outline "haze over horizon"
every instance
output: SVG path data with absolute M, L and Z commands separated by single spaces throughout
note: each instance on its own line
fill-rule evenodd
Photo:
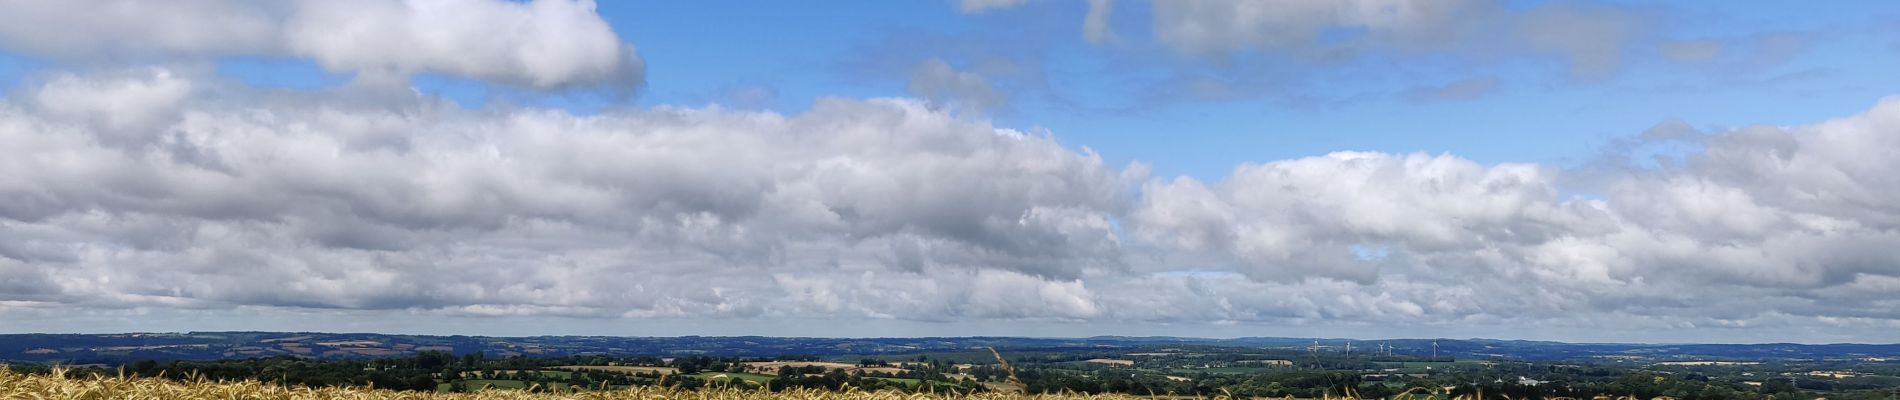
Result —
M 560 0 L 0 1 L 0 322 L 0 332 L 299 331 L 487 335 L 918 337 L 922 336 L 1476 338 L 1655 343 L 1900 343 L 1900 173 L 1900 15 L 1900 2 L 1844 1 L 1781 7 L 1771 3 L 1482 0 L 1158 1 L 673 2 Z

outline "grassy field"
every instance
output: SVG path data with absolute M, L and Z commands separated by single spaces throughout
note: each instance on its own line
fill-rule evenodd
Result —
M 757 384 L 763 384 L 775 378 L 774 376 L 761 374 L 737 372 L 703 372 L 696 374 L 697 377 L 710 380 L 718 376 L 724 375 L 728 379 L 735 378 L 740 379 Z
M 620 390 L 554 394 L 540 394 L 517 390 L 493 390 L 476 393 L 403 392 L 357 388 L 291 388 L 254 381 L 185 383 L 166 379 L 146 378 L 130 379 L 115 377 L 63 377 L 51 375 L 26 375 L 0 368 L 0 399 L 50 399 L 137 400 L 156 399 L 205 400 L 219 399 L 277 400 L 351 399 L 356 400 L 551 400 L 562 399 L 585 400 L 1135 400 L 1139 397 L 1124 395 L 1028 395 L 993 393 L 969 395 L 948 395 L 905 393 L 889 391 L 871 392 L 854 391 L 834 392 L 820 390 L 798 389 L 776 392 L 757 390 L 709 390 L 687 391 L 648 386 L 638 386 Z

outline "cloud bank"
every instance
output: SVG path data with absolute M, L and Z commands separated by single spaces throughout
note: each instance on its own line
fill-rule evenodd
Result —
M 156 3 L 125 0 L 9 3 L 0 19 L 0 45 L 9 50 L 76 62 L 112 61 L 121 63 L 241 55 L 307 58 L 330 70 L 383 77 L 438 73 L 542 89 L 600 85 L 629 92 L 644 83 L 644 62 L 629 43 L 622 42 L 597 14 L 592 0 L 537 0 L 526 2 L 491 0 L 410 0 L 282 1 L 192 0 Z
M 525 3 L 418 1 L 395 3 L 179 3 L 187 21 L 263 19 L 264 41 L 203 32 L 200 25 L 165 20 L 88 27 L 65 39 L 41 38 L 23 29 L 0 32 L 7 49 L 105 66 L 50 74 L 12 92 L 0 108 L 0 315 L 41 315 L 48 310 L 335 310 L 458 316 L 790 320 L 1004 321 L 1106 326 L 1114 324 L 1583 329 L 1608 325 L 1660 331 L 1759 328 L 1874 339 L 1900 325 L 1900 178 L 1888 173 L 1900 166 L 1900 99 L 1887 99 L 1858 114 L 1801 126 L 1755 126 L 1704 132 L 1677 121 L 1629 143 L 1690 148 L 1655 165 L 1609 162 L 1576 168 L 1521 163 L 1483 164 L 1449 154 L 1337 153 L 1240 165 L 1221 178 L 1151 177 L 1145 164 L 1116 165 L 1051 133 L 1004 128 L 944 106 L 986 108 L 1002 102 L 982 77 L 933 60 L 916 69 L 910 99 L 824 99 L 798 114 L 661 106 L 585 113 L 533 107 L 468 108 L 411 92 L 375 92 L 376 102 L 346 88 L 293 91 L 254 88 L 190 67 L 116 59 L 127 54 L 173 60 L 236 54 L 279 54 L 359 73 L 441 73 L 536 88 L 622 86 L 639 59 L 592 12 L 592 3 L 547 0 Z M 1307 17 L 1398 34 L 1438 31 L 1436 2 L 1365 8 L 1325 5 Z M 1203 47 L 1276 46 L 1276 42 L 1223 43 L 1181 32 L 1180 43 Z M 53 21 L 72 10 L 36 4 L 17 14 Z M 147 13 L 142 3 L 101 2 L 108 15 Z M 1258 29 L 1240 12 L 1232 27 L 1202 25 L 1201 30 Z M 1455 83 L 1427 94 L 1456 99 Z M 329 6 L 370 11 L 347 19 Z M 494 26 L 518 33 L 489 41 Z M 1178 2 L 1191 15 L 1206 4 Z

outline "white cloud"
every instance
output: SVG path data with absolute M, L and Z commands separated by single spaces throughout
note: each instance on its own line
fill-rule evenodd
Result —
M 1693 147 L 1662 167 L 1571 170 L 1535 164 L 1483 164 L 1451 155 L 1346 152 L 1241 165 L 1223 179 L 1149 178 L 1145 164 L 1119 170 L 1047 136 L 1000 128 L 967 116 L 1003 106 L 1009 99 L 984 76 L 934 59 L 915 67 L 908 89 L 917 99 L 823 99 L 799 114 L 668 107 L 614 109 L 596 114 L 500 106 L 476 111 L 408 92 L 254 90 L 191 68 L 141 67 L 48 73 L 0 106 L 0 315 L 54 318 L 68 310 L 283 310 L 509 317 L 704 318 L 850 318 L 918 321 L 1034 321 L 1040 323 L 1244 323 L 1287 326 L 1439 326 L 1674 329 L 1679 326 L 1780 327 L 1821 324 L 1874 331 L 1894 325 L 1900 288 L 1899 164 L 1900 100 L 1886 100 L 1859 115 L 1804 126 L 1760 126 L 1705 132 L 1678 120 L 1659 125 L 1643 139 Z M 73 23 L 69 37 L 0 26 L 0 46 L 78 63 L 127 64 L 238 54 L 303 55 L 329 68 L 375 75 L 446 73 L 535 88 L 638 85 L 639 58 L 594 13 L 591 2 L 414 1 L 404 2 L 243 3 L 200 1 L 160 10 L 141 3 L 99 2 L 101 18 L 79 18 L 76 4 L 12 4 L 11 23 Z M 1195 52 L 1296 49 L 1336 26 L 1367 30 L 1359 45 L 1411 49 L 1467 45 L 1468 28 L 1445 20 L 1474 6 L 1460 2 L 1182 2 L 1157 3 L 1164 40 Z M 1613 11 L 1552 9 L 1549 23 L 1605 34 L 1587 39 L 1530 35 L 1521 45 L 1566 57 L 1581 76 L 1613 68 L 1622 49 L 1623 15 Z M 1466 98 L 1492 91 L 1497 83 L 1482 77 L 1417 90 L 1422 98 Z M 257 25 L 263 40 L 225 37 Z M 137 18 L 177 11 L 181 19 Z M 1090 4 L 1105 22 L 1106 1 Z
M 283 3 L 230 0 L 186 0 L 155 3 L 132 0 L 76 0 L 72 1 L 10 1 L 0 4 L 0 47 L 10 50 L 80 60 L 184 56 L 204 56 L 268 52 L 278 48 L 280 15 L 288 7 Z
M 407 0 L 400 3 L 384 0 L 301 1 L 285 26 L 286 48 L 290 53 L 310 58 L 329 69 L 347 71 L 392 72 L 405 75 L 420 72 L 436 72 L 504 82 L 535 88 L 555 88 L 572 85 L 603 85 L 630 90 L 642 84 L 644 64 L 631 45 L 621 42 L 610 26 L 595 13 L 593 1 L 539 0 L 526 3 L 482 0 Z
M 193 89 L 191 81 L 174 76 L 169 70 L 154 68 L 128 71 L 118 76 L 101 79 L 80 77 L 72 74 L 53 75 L 39 90 L 28 93 L 25 98 L 47 116 L 65 120 L 90 122 L 102 130 L 136 136 L 150 133 L 125 131 L 162 125 L 177 114 L 177 109 Z
M 56 2 L 8 2 L 0 5 L 0 48 L 75 62 L 117 64 L 241 55 L 306 57 L 329 69 L 381 77 L 429 72 L 448 74 L 539 89 L 596 86 L 629 92 L 643 84 L 644 63 L 631 45 L 620 40 L 595 12 L 592 0 L 537 0 L 525 3 L 499 0 L 364 0 L 328 1 L 306 0 L 278 2 L 202 0 L 155 3 L 120 0 L 91 0 Z
M 542 109 L 463 110 L 438 99 L 413 97 L 376 103 L 344 101 L 343 94 L 262 92 L 176 70 L 145 69 L 55 76 L 0 107 L 0 146 L 14 153 L 0 165 L 0 301 L 34 305 L 17 313 L 56 308 L 407 310 L 431 314 L 509 317 L 854 318 L 920 321 L 1028 320 L 1061 323 L 1253 323 L 1296 326 L 1362 325 L 1587 327 L 1608 324 L 1666 331 L 1677 325 L 1774 327 L 1827 323 L 1876 328 L 1900 315 L 1855 305 L 1893 298 L 1900 212 L 1892 211 L 1891 134 L 1900 124 L 1900 101 L 1885 101 L 1864 114 L 1808 126 L 1750 128 L 1672 137 L 1703 144 L 1677 167 L 1608 175 L 1600 199 L 1561 196 L 1572 172 L 1528 164 L 1484 165 L 1449 155 L 1348 152 L 1240 166 L 1225 180 L 1149 179 L 1140 164 L 1122 172 L 1045 137 L 992 127 L 908 100 L 824 100 L 799 115 L 665 107 L 582 115 Z
M 549 110 L 469 111 L 421 97 L 393 110 L 315 98 L 133 95 L 161 88 L 217 86 L 158 69 L 96 77 L 64 76 L 39 88 L 32 108 L 0 104 L 0 144 L 19 155 L 0 162 L 0 220 L 6 223 L 7 297 L 103 307 L 164 303 L 187 307 L 250 305 L 362 309 L 418 308 L 468 311 L 477 314 L 536 312 L 583 315 L 749 315 L 782 308 L 834 311 L 820 295 L 787 305 L 775 300 L 791 289 L 764 277 L 777 274 L 830 280 L 878 270 L 899 280 L 965 276 L 974 283 L 1018 285 L 1049 279 L 1045 307 L 1026 305 L 1012 316 L 1073 316 L 1090 311 L 1075 279 L 1087 271 L 1119 269 L 1119 247 L 1105 213 L 1117 206 L 1119 174 L 1091 154 L 1073 152 L 1048 139 L 958 119 L 909 100 L 825 100 L 799 115 L 663 108 L 583 117 Z M 952 285 L 932 302 L 947 299 L 994 313 L 968 285 Z M 97 105 L 102 90 L 151 101 Z M 11 287 L 51 281 L 35 292 Z M 116 108 L 139 118 L 118 120 Z M 894 313 L 870 306 L 865 315 Z
M 1233 265 L 1239 273 L 1265 285 L 1299 288 L 1343 281 L 1357 293 L 1337 297 L 1294 295 L 1327 304 L 1327 310 L 1356 310 L 1339 314 L 1318 313 L 1298 303 L 1234 301 L 1237 295 L 1203 287 L 1197 296 L 1220 296 L 1225 312 L 1206 317 L 1245 320 L 1269 317 L 1403 321 L 1411 316 L 1441 322 L 1480 317 L 1568 319 L 1573 318 L 1642 318 L 1708 324 L 1812 323 L 1822 319 L 1900 317 L 1890 312 L 1872 312 L 1847 302 L 1815 302 L 1833 296 L 1894 295 L 1884 283 L 1900 276 L 1900 236 L 1891 233 L 1900 211 L 1887 206 L 1900 182 L 1878 171 L 1896 167 L 1886 153 L 1900 146 L 1888 133 L 1900 128 L 1900 100 L 1887 100 L 1862 115 L 1800 127 L 1752 127 L 1683 138 L 1706 143 L 1678 168 L 1615 173 L 1602 199 L 1561 198 L 1562 173 L 1531 165 L 1482 166 L 1450 156 L 1348 153 L 1238 167 L 1229 178 L 1210 185 L 1188 177 L 1151 181 L 1142 190 L 1143 200 L 1127 220 L 1136 239 L 1171 249 L 1175 261 L 1207 266 Z M 1484 297 L 1514 299 L 1509 305 L 1481 305 Z M 1149 301 L 1166 304 L 1180 300 L 1161 295 Z
M 1243 166 L 1218 185 L 1210 188 L 1191 178 L 1151 182 L 1142 188 L 1145 200 L 1132 219 L 1137 236 L 1194 251 L 1213 251 L 1235 257 L 1247 275 L 1262 280 L 1299 280 L 1327 277 L 1370 283 L 1378 277 L 1381 261 L 1365 259 L 1354 249 L 1396 247 L 1393 251 L 1415 251 L 1469 253 L 1483 250 L 1489 243 L 1537 241 L 1551 234 L 1551 225 L 1566 222 L 1546 173 L 1532 165 L 1502 165 L 1488 168 L 1455 157 L 1422 155 L 1396 156 L 1373 153 L 1335 153 L 1327 156 Z

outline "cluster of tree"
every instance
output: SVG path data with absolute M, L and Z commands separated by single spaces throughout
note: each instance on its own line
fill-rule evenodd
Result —
M 290 386 L 323 387 L 373 387 L 397 390 L 436 391 L 441 383 L 449 383 L 451 390 L 468 388 L 467 380 L 519 381 L 551 388 L 555 382 L 578 388 L 587 388 L 653 384 L 658 376 L 643 377 L 626 373 L 599 371 L 548 373 L 536 370 L 559 365 L 603 365 L 617 361 L 598 357 L 542 358 L 513 357 L 498 359 L 486 358 L 481 352 L 458 356 L 445 352 L 425 351 L 411 357 L 364 360 L 319 360 L 284 356 L 280 357 L 210 361 L 135 361 L 115 370 L 97 369 L 74 371 L 81 374 L 92 373 L 104 375 L 124 374 L 139 377 L 159 377 L 172 379 L 253 380 Z M 14 368 L 22 372 L 35 373 L 50 372 L 50 366 L 20 366 Z
M 739 370 L 735 366 L 739 364 L 739 359 L 718 358 L 701 356 L 675 358 L 670 365 L 678 370 L 680 374 L 689 375 L 704 371 L 715 372 L 730 372 Z
M 213 380 L 255 380 L 286 385 L 319 387 L 337 386 L 373 387 L 400 390 L 437 390 L 437 384 L 430 369 L 421 368 L 422 358 L 363 361 L 316 361 L 286 357 L 223 361 L 177 361 L 162 363 L 147 360 L 125 365 L 123 371 L 128 375 L 146 377 L 164 377 L 178 379 L 195 379 L 201 377 Z
M 1206 396 L 1323 398 L 1352 394 L 1366 399 L 1387 397 L 1409 389 L 1444 396 L 1484 393 L 1488 397 L 1528 398 L 1669 397 L 1683 400 L 1778 399 L 1824 395 L 1837 399 L 1900 399 L 1900 363 L 1860 367 L 1874 374 L 1844 378 L 1820 378 L 1800 373 L 1838 361 L 1797 362 L 1726 368 L 1698 367 L 1688 368 L 1628 367 L 1606 364 L 1561 364 L 1506 361 L 1434 365 L 1428 374 L 1403 373 L 1406 365 L 1359 355 L 1320 355 L 1295 367 L 1213 371 L 1170 365 L 1188 361 L 1186 356 L 1158 356 L 1167 362 L 1145 357 L 1136 367 L 1102 366 L 1077 361 L 1104 356 L 1096 350 L 1065 355 L 1040 354 L 1013 360 L 1017 375 L 1030 393 L 1067 392 Z M 126 375 L 179 379 L 254 380 L 292 386 L 348 386 L 429 391 L 444 387 L 452 391 L 469 391 L 494 383 L 521 382 L 519 386 L 569 390 L 602 389 L 661 384 L 687 389 L 733 387 L 778 390 L 796 388 L 965 392 L 985 391 L 982 383 L 1007 381 L 1010 372 L 990 363 L 970 365 L 922 355 L 903 359 L 861 358 L 857 367 L 903 366 L 902 370 L 848 370 L 816 366 L 782 366 L 770 381 L 750 384 L 738 376 L 746 362 L 772 359 L 694 356 L 669 359 L 596 355 L 542 358 L 521 357 L 491 358 L 481 353 L 422 352 L 411 357 L 364 360 L 322 360 L 288 357 L 214 361 L 137 361 L 121 367 Z M 636 373 L 594 370 L 553 370 L 549 367 L 573 365 L 673 367 L 679 372 L 665 377 L 656 371 Z M 1288 354 L 1203 355 L 1208 363 L 1251 360 Z M 13 366 L 25 372 L 44 372 L 45 367 Z M 122 371 L 94 370 L 78 372 L 116 375 Z M 777 359 L 816 361 L 810 356 Z M 718 377 L 716 373 L 735 373 L 730 377 Z

